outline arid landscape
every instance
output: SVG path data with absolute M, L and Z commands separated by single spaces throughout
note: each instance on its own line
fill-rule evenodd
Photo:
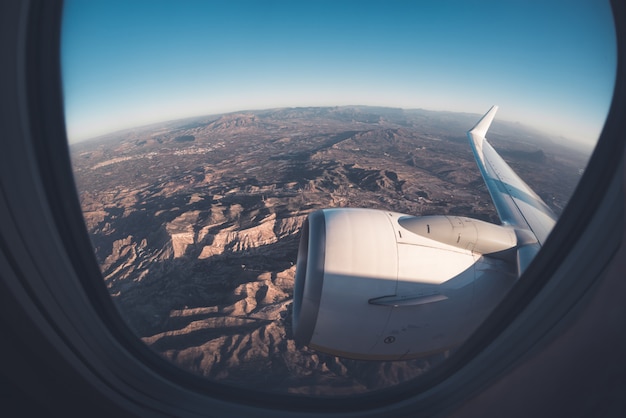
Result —
M 370 362 L 341 359 L 296 346 L 291 335 L 291 305 L 299 231 L 308 212 L 324 207 L 357 207 L 380 208 L 414 215 L 457 214 L 498 223 L 497 215 L 475 163 L 465 133 L 482 115 L 353 106 L 330 108 L 292 108 L 242 112 L 168 122 L 116 133 L 71 146 L 76 182 L 87 226 L 108 292 L 131 329 L 151 348 L 183 369 L 215 381 L 283 393 L 338 395 L 379 389 L 420 375 L 447 357 L 449 353 L 403 362 Z M 487 138 L 527 183 L 559 214 L 569 199 L 586 164 L 587 156 L 535 131 L 496 119 Z

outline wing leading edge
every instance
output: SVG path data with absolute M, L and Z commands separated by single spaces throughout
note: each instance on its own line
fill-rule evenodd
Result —
M 517 175 L 488 142 L 485 137 L 488 130 L 499 107 L 494 105 L 467 134 L 479 168 L 493 201 L 502 223 L 515 227 L 521 240 L 518 256 L 519 269 L 521 273 L 539 248 L 545 241 L 556 221 L 557 217 L 535 192 Z M 535 238 L 538 245 L 531 245 L 528 239 L 528 235 L 526 231 L 530 231 Z M 528 244 L 524 249 L 523 244 Z

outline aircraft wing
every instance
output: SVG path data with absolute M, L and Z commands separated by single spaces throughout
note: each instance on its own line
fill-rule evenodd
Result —
M 521 245 L 525 242 L 530 244 L 526 230 L 533 234 L 539 246 L 543 245 L 547 237 L 555 224 L 557 217 L 535 192 L 517 175 L 488 142 L 485 137 L 498 108 L 495 104 L 467 134 L 479 168 L 503 224 L 513 226 L 518 230 L 518 235 L 522 240 Z M 538 246 L 534 245 L 535 249 L 529 252 L 524 258 L 531 258 L 521 262 L 520 273 L 538 250 Z

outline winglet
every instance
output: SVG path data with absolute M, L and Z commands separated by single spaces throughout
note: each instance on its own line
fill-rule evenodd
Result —
M 470 131 L 472 133 L 484 138 L 493 120 L 498 109 L 498 105 L 493 105 L 490 109 L 476 124 Z

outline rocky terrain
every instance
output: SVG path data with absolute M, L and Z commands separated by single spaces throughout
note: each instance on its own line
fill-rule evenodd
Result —
M 86 222 L 106 286 L 129 327 L 152 349 L 182 368 L 216 381 L 274 391 L 323 395 L 354 393 L 381 388 L 419 375 L 447 357 L 448 353 L 405 362 L 368 362 L 340 359 L 295 346 L 291 333 L 291 303 L 299 231 L 308 212 L 323 207 L 372 207 L 419 215 L 458 214 L 498 223 L 498 219 L 472 156 L 465 133 L 481 115 L 354 106 L 334 108 L 294 108 L 244 112 L 175 121 L 120 132 L 71 146 L 76 182 Z M 556 141 L 517 125 L 495 121 L 488 137 L 497 150 L 558 215 L 567 202 L 585 165 L 587 156 L 564 147 Z

